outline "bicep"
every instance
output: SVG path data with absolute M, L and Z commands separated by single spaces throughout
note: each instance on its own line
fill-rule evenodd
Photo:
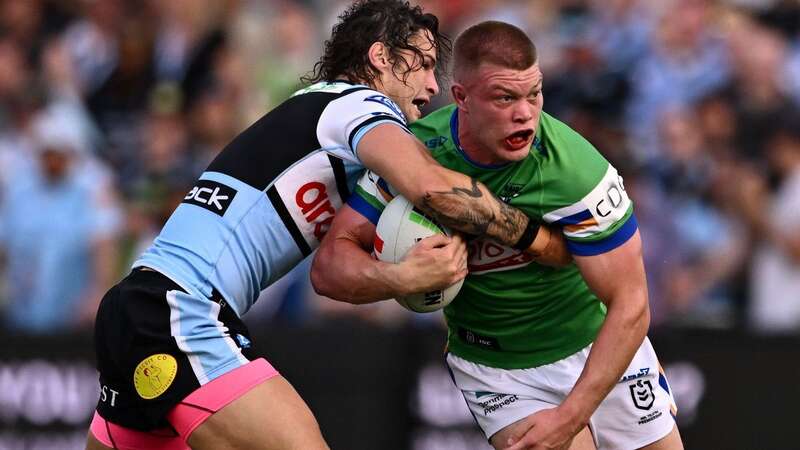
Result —
M 638 229 L 626 242 L 607 252 L 590 256 L 582 256 L 574 255 L 575 262 L 588 286 L 603 302 L 607 302 L 625 291 L 642 290 L 646 293 L 646 281 L 642 253 L 641 238 Z

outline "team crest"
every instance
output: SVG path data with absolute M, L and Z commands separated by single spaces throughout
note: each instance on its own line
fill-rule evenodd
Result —
M 518 196 L 522 190 L 525 185 L 519 184 L 508 183 L 500 194 L 499 196 L 502 201 L 508 203 L 512 199 Z
M 641 379 L 628 386 L 630 391 L 633 402 L 636 408 L 644 410 L 649 410 L 653 405 L 655 398 L 652 385 L 649 380 L 641 380 Z
M 149 356 L 140 362 L 135 369 L 133 379 L 135 388 L 139 396 L 147 400 L 155 398 L 164 393 L 174 381 L 177 371 L 177 361 L 173 356 L 161 353 Z

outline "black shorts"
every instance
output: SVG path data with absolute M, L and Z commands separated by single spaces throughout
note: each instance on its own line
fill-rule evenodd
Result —
M 100 416 L 112 423 L 137 430 L 148 431 L 170 427 L 165 415 L 188 395 L 211 380 L 246 364 L 255 358 L 246 326 L 225 301 L 216 293 L 211 299 L 189 293 L 160 273 L 135 268 L 132 273 L 108 291 L 100 303 L 95 326 L 95 347 L 101 388 L 97 411 Z

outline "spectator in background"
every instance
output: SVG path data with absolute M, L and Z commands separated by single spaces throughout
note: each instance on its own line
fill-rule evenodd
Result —
M 6 297 L 7 303 L 3 316 L 5 328 L 14 332 L 43 334 L 60 332 L 89 324 L 93 321 L 100 298 L 116 274 L 115 259 L 116 243 L 114 239 L 120 220 L 113 189 L 103 168 L 93 161 L 83 138 L 75 131 L 80 129 L 66 118 L 42 112 L 31 126 L 37 164 L 36 170 L 26 177 L 17 177 L 8 185 L 0 205 L 0 246 L 5 252 Z
M 746 237 L 734 213 L 729 215 L 719 189 L 727 182 L 726 161 L 709 150 L 698 121 L 691 110 L 676 110 L 665 114 L 660 124 L 660 138 L 664 153 L 656 172 L 666 197 L 660 206 L 662 220 L 670 223 L 672 237 L 669 247 L 669 257 L 661 261 L 664 279 L 659 280 L 660 296 L 666 303 L 671 320 L 676 324 L 712 327 L 732 327 L 735 319 L 733 294 L 730 281 L 744 262 L 746 247 Z
M 730 21 L 728 39 L 732 64 L 734 84 L 731 97 L 738 116 L 737 121 L 740 125 L 737 130 L 737 141 L 740 146 L 740 156 L 758 160 L 765 150 L 763 146 L 779 122 L 787 115 L 791 114 L 792 105 L 786 94 L 787 89 L 783 75 L 788 55 L 786 43 L 776 31 L 767 28 L 744 16 L 734 16 Z
M 197 175 L 202 172 L 225 146 L 234 138 L 239 128 L 238 111 L 232 95 L 228 95 L 223 89 L 211 88 L 200 95 L 195 101 L 187 117 L 191 141 L 194 141 L 194 154 L 196 171 Z
M 627 126 L 637 144 L 634 156 L 647 160 L 659 158 L 660 147 L 656 137 L 659 118 L 669 108 L 689 106 L 727 83 L 730 73 L 726 44 L 718 32 L 710 3 L 704 0 L 675 0 L 661 11 L 658 23 L 651 33 L 649 51 L 630 72 L 631 88 L 631 97 L 627 107 Z
M 20 48 L 9 39 L 0 39 L 0 199 L 8 184 L 17 176 L 29 172 L 35 164 L 32 155 L 32 143 L 27 130 L 34 114 L 40 106 L 41 100 L 40 90 L 31 83 L 31 70 Z
M 146 185 L 164 185 L 177 184 L 185 186 L 186 193 L 202 170 L 192 163 L 191 144 L 184 115 L 180 112 L 182 101 L 179 91 L 168 85 L 161 85 L 159 89 L 154 90 L 150 99 L 148 112 L 142 122 L 138 135 L 141 140 L 136 157 L 127 164 L 121 172 L 121 185 L 126 194 L 134 191 L 144 192 L 148 189 Z
M 759 333 L 800 333 L 800 224 L 800 152 L 800 122 L 795 120 L 774 133 L 767 146 L 769 166 L 779 178 L 777 191 L 773 194 L 768 191 L 766 178 L 755 171 L 742 171 L 737 178 L 739 201 L 755 242 L 755 254 L 751 268 L 751 292 L 749 312 L 750 326 Z

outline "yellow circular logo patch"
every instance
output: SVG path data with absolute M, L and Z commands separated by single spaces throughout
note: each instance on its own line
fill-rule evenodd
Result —
M 177 361 L 173 356 L 166 354 L 155 354 L 148 357 L 139 363 L 135 369 L 133 376 L 135 388 L 140 397 L 150 400 L 157 397 L 164 393 L 174 381 L 177 371 Z

